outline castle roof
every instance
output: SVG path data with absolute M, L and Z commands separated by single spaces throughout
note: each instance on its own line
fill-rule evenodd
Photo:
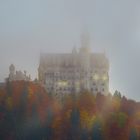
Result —
M 43 66 L 50 65 L 62 65 L 66 63 L 69 64 L 71 64 L 74 59 L 76 63 L 78 65 L 79 65 L 81 61 L 80 53 L 78 53 L 74 56 L 73 57 L 73 53 L 42 53 L 40 56 L 40 65 L 45 65 Z M 89 53 L 89 60 L 91 64 L 91 65 L 95 66 L 96 64 L 96 67 L 109 67 L 109 63 L 107 58 L 105 54 L 103 53 Z

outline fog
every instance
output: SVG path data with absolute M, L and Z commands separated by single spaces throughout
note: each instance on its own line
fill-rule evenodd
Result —
M 80 47 L 80 36 L 83 30 L 87 29 L 90 35 L 90 45 L 93 52 L 101 52 L 105 50 L 110 62 L 110 89 L 112 92 L 116 89 L 129 98 L 140 100 L 140 93 L 139 95 L 140 87 L 139 85 L 140 81 L 140 42 L 140 1 L 136 0 L 118 0 L 116 1 L 108 0 L 37 0 L 1 0 L 0 3 L 0 74 L 0 81 L 3 81 L 8 74 L 8 68 L 11 63 L 15 64 L 16 68 L 22 70 L 26 70 L 33 78 L 37 77 L 37 71 L 40 52 L 71 52 L 73 46 Z

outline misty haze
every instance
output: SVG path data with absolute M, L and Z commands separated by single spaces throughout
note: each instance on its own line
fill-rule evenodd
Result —
M 140 2 L 137 0 L 121 0 L 116 1 L 106 0 L 49 0 L 26 0 L 22 1 L 16 0 L 0 1 L 0 93 L 0 139 L 9 140 L 28 140 L 43 140 L 47 139 L 54 140 L 72 140 L 76 139 L 83 140 L 90 139 L 121 140 L 129 139 L 132 140 L 140 138 L 140 122 L 139 118 L 140 114 L 140 46 Z

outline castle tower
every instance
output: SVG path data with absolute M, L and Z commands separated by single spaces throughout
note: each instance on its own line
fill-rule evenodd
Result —
M 72 56 L 73 70 L 73 77 L 72 81 L 73 85 L 73 91 L 74 93 L 78 93 L 79 91 L 78 85 L 76 84 L 79 84 L 79 79 L 77 77 L 78 73 L 77 70 L 78 60 L 77 62 L 78 54 L 76 47 L 74 45 L 72 52 Z
M 83 85 L 84 89 L 86 90 L 90 90 L 89 75 L 88 76 L 90 69 L 90 39 L 89 34 L 86 30 L 81 36 L 81 46 L 80 51 L 81 65 L 84 72 L 82 75 L 83 78 L 84 76 Z
M 16 79 L 14 79 L 15 77 L 15 67 L 12 63 L 9 67 L 9 80 L 11 81 Z
M 84 31 L 81 35 L 81 44 L 80 53 L 90 53 L 90 36 L 88 32 L 89 31 Z
M 77 51 L 76 47 L 74 46 L 72 50 L 72 62 L 75 67 L 76 65 L 76 63 Z
M 38 78 L 41 83 L 44 82 L 44 63 L 42 54 L 40 52 L 40 61 L 38 69 Z

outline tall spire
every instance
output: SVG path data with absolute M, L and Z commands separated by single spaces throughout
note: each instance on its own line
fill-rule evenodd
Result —
M 88 31 L 86 30 L 85 29 L 81 35 L 81 47 L 89 47 L 90 45 L 90 36 Z
M 81 45 L 80 52 L 90 52 L 90 36 L 88 31 L 86 30 L 85 29 L 81 35 Z

